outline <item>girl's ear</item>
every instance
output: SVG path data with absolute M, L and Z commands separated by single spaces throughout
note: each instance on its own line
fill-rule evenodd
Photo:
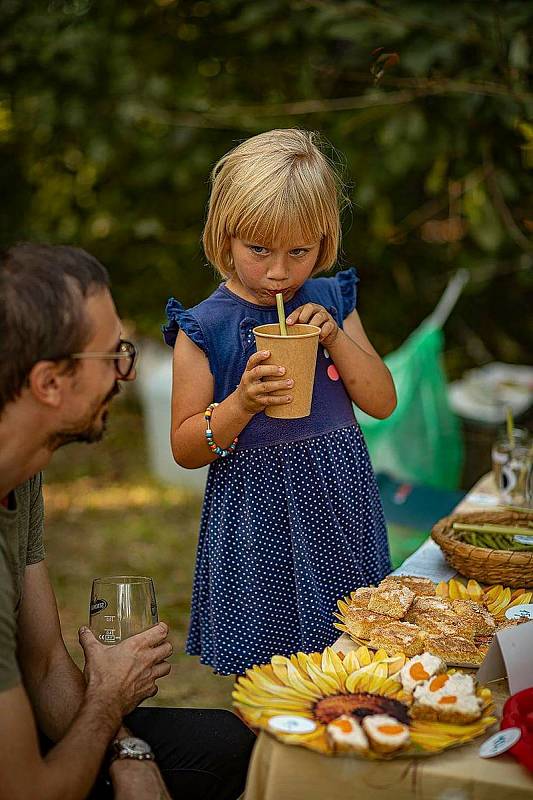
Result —
M 67 381 L 72 381 L 72 376 L 70 372 L 66 372 L 64 366 L 61 362 L 49 361 L 39 361 L 32 368 L 28 377 L 28 386 L 29 390 L 33 396 L 38 402 L 51 408 L 58 408 L 61 404 L 64 398 Z

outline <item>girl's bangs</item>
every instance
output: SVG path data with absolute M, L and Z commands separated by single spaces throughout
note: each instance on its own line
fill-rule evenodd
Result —
M 230 235 L 246 241 L 272 247 L 276 245 L 294 246 L 314 243 L 321 240 L 327 231 L 326 221 L 316 213 L 317 209 L 302 206 L 296 202 L 283 203 L 278 201 L 274 204 L 266 203 L 256 209 L 243 209 L 241 215 L 237 215 L 234 231 L 229 231 Z

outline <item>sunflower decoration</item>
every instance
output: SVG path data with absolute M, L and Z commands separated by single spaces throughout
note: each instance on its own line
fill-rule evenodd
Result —
M 477 718 L 465 724 L 460 714 L 465 701 L 454 696 L 465 692 L 464 686 L 455 687 L 454 680 L 446 693 L 441 684 L 451 678 L 453 671 L 440 676 L 439 688 L 430 699 L 433 705 L 445 694 L 456 702 L 443 708 L 448 721 L 434 720 L 436 712 L 428 704 L 424 712 L 424 697 L 416 699 L 412 689 L 416 682 L 423 686 L 427 681 L 421 676 L 436 677 L 427 668 L 427 659 L 419 664 L 407 660 L 404 654 L 389 655 L 383 650 L 373 652 L 364 646 L 343 655 L 328 647 L 322 652 L 305 653 L 300 652 L 289 657 L 274 655 L 269 664 L 251 667 L 235 684 L 233 693 L 234 707 L 247 724 L 254 728 L 266 730 L 284 743 L 299 745 L 330 756 L 346 751 L 370 758 L 388 758 L 400 755 L 426 755 L 460 744 L 484 733 L 496 721 L 491 715 L 491 691 L 481 687 L 475 690 Z M 402 677 L 409 666 L 415 676 L 406 684 Z M 459 702 L 459 717 L 450 716 L 450 708 L 455 708 Z M 415 714 L 416 707 L 423 709 Z
M 451 600 L 457 599 L 470 600 L 484 605 L 492 616 L 498 620 L 504 619 L 506 610 L 517 605 L 532 603 L 533 591 L 528 591 L 524 588 L 512 589 L 501 584 L 484 587 L 475 580 L 469 579 L 466 585 L 456 579 L 451 579 L 447 582 L 442 582 L 436 585 L 436 595 Z

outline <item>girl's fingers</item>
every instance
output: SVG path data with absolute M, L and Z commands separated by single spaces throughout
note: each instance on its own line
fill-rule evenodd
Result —
M 260 364 L 270 356 L 270 351 L 258 351 L 250 356 L 246 365 L 246 371 L 250 371 Z
M 286 404 L 292 402 L 292 395 L 285 395 L 281 396 L 271 395 L 265 395 L 262 399 L 263 405 L 279 405 Z
M 255 382 L 260 381 L 264 378 L 267 377 L 283 375 L 285 372 L 285 368 L 279 365 L 256 365 L 249 372 L 251 380 Z
M 293 380 L 286 380 L 284 381 L 263 381 L 261 385 L 257 388 L 258 394 L 268 394 L 275 391 L 287 391 L 291 389 L 294 383 Z

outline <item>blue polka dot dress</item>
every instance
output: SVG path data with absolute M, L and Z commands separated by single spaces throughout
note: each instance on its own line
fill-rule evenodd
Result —
M 333 626 L 337 600 L 357 587 L 379 582 L 391 569 L 385 523 L 377 486 L 363 436 L 355 419 L 351 403 L 327 350 L 319 346 L 311 415 L 301 420 L 277 420 L 258 413 L 243 431 L 234 454 L 210 464 L 200 527 L 187 651 L 222 674 L 243 673 L 250 665 L 268 662 L 273 655 L 317 650 L 333 643 L 339 634 Z M 254 326 L 276 321 L 275 309 L 257 306 L 235 296 L 222 284 L 210 298 L 187 312 L 174 299 L 166 306 L 170 324 L 164 329 L 166 341 L 172 345 L 180 326 L 206 354 L 215 379 L 215 399 L 217 403 L 233 391 L 255 346 L 248 334 Z M 355 306 L 357 278 L 356 270 L 349 270 L 334 277 L 308 280 L 286 307 L 287 314 L 310 299 L 325 306 L 341 323 Z

